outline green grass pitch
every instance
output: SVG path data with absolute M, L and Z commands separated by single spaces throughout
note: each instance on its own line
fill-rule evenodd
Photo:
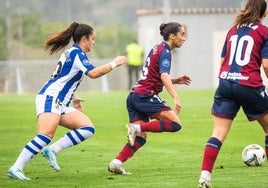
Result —
M 22 188 L 60 187 L 77 188 L 89 187 L 98 188 L 123 188 L 127 187 L 136 188 L 188 188 L 197 187 L 200 170 L 202 154 L 204 145 L 211 133 L 212 125 L 212 117 L 210 113 L 214 90 L 178 90 L 182 105 L 182 110 L 179 116 L 183 123 L 183 129 L 177 133 L 149 133 L 146 145 L 136 153 L 134 157 L 125 163 L 124 167 L 133 174 L 129 176 L 113 175 L 107 171 L 107 166 L 126 142 L 126 134 L 125 125 L 128 119 L 125 103 L 127 92 L 117 91 L 105 93 L 93 92 L 78 92 L 78 96 L 84 98 L 84 111 L 94 123 L 96 131 L 94 136 L 77 146 L 61 151 L 58 156 L 58 162 L 61 167 L 61 172 L 55 172 L 47 165 L 47 161 L 39 153 L 25 168 L 23 172 L 33 180 L 25 182 L 9 179 L 6 175 L 8 168 L 13 164 L 24 145 L 34 137 L 37 130 L 35 112 L 35 94 L 11 95 L 0 94 L 0 187 L 7 188 L 17 187 Z M 223 146 L 215 165 L 212 182 L 215 188 L 244 188 L 251 187 L 264 188 L 268 187 L 267 174 L 267 162 L 260 167 L 246 167 L 241 160 L 241 152 L 246 145 L 254 143 L 264 146 L 264 135 L 259 125 L 255 122 L 249 123 L 241 110 L 234 122 L 232 129 Z M 60 137 L 68 130 L 59 126 L 53 141 Z M 165 91 L 161 96 L 172 107 L 172 100 Z

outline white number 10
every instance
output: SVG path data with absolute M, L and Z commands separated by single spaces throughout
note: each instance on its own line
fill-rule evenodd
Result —
M 238 65 L 243 66 L 249 63 L 252 50 L 253 49 L 254 41 L 251 36 L 247 35 L 244 36 L 239 39 L 239 41 L 237 41 L 238 39 L 238 35 L 234 35 L 230 38 L 231 46 L 231 51 L 229 61 L 229 65 L 231 65 L 233 61 L 234 57 L 235 59 L 235 61 Z

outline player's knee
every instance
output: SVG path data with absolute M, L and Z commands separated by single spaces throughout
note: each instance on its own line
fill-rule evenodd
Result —
M 171 124 L 172 128 L 172 132 L 176 132 L 180 130 L 182 127 L 179 123 L 176 122 L 172 122 Z

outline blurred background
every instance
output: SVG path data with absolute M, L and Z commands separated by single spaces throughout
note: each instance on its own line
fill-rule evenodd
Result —
M 187 40 L 183 47 L 173 51 L 173 69 L 171 73 L 173 77 L 185 74 L 189 75 L 193 80 L 191 86 L 176 86 L 185 89 L 203 89 L 214 88 L 217 83 L 217 72 L 221 50 L 226 32 L 232 25 L 235 15 L 244 5 L 246 1 L 235 0 L 122 0 L 27 0 L 0 0 L 1 5 L 0 12 L 0 92 L 13 93 L 37 92 L 44 83 L 50 76 L 57 63 L 60 53 L 50 56 L 43 50 L 44 42 L 50 34 L 64 29 L 73 21 L 90 24 L 96 31 L 96 37 L 94 49 L 88 56 L 91 62 L 97 66 L 108 62 L 118 55 L 125 55 L 125 48 L 133 39 L 137 39 L 139 43 L 144 49 L 146 55 L 153 46 L 162 40 L 159 33 L 159 25 L 164 22 L 176 21 L 184 25 L 187 32 Z M 128 78 L 127 67 L 121 67 L 105 76 L 96 80 L 85 79 L 79 89 L 81 91 L 95 91 L 128 90 L 127 82 Z

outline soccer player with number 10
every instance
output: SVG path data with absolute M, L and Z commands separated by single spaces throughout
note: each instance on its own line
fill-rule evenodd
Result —
M 257 120 L 264 131 L 265 135 L 266 155 L 268 150 L 268 97 L 261 77 L 260 68 L 262 66 L 267 78 L 268 76 L 268 28 L 261 23 L 263 19 L 267 14 L 266 10 L 267 6 L 265 0 L 248 0 L 245 9 L 240 11 L 237 16 L 233 27 L 228 31 L 221 55 L 221 65 L 219 75 L 219 84 L 214 96 L 214 101 L 212 109 L 212 113 L 214 116 L 214 121 L 212 135 L 208 140 L 204 149 L 201 173 L 198 185 L 199 188 L 211 188 L 211 175 L 213 167 L 221 147 L 231 127 L 233 121 L 241 106 L 249 121 Z

